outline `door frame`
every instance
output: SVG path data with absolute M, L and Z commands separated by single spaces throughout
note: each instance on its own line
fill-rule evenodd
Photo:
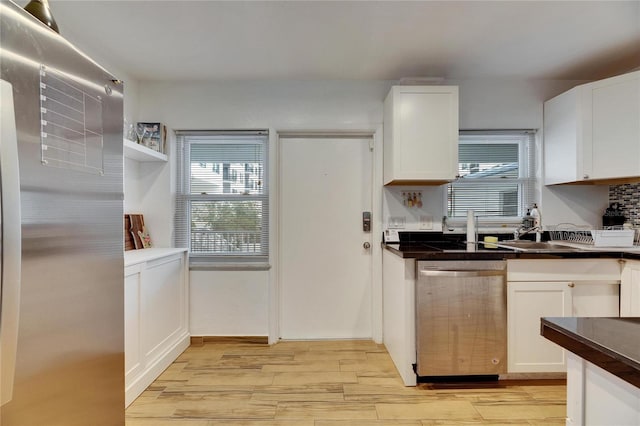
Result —
M 271 184 L 270 210 L 272 214 L 270 220 L 270 241 L 271 267 L 269 277 L 269 305 L 268 310 L 269 326 L 268 344 L 278 343 L 280 336 L 281 295 L 280 274 L 281 268 L 280 241 L 281 217 L 280 212 L 281 166 L 281 138 L 292 138 L 296 137 L 311 138 L 347 138 L 352 137 L 371 138 L 373 153 L 371 157 L 372 167 L 371 197 L 372 203 L 371 283 L 372 297 L 372 339 L 377 343 L 382 343 L 382 247 L 380 243 L 382 234 L 382 184 L 383 180 L 382 143 L 382 124 L 374 130 L 345 129 L 339 130 L 314 131 L 302 130 L 277 130 L 272 133 L 271 146 L 275 148 L 270 152 L 271 176 Z

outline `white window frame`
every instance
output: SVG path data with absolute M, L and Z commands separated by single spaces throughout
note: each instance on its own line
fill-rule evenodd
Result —
M 503 143 L 513 143 L 513 138 L 518 138 L 518 177 L 507 180 L 518 185 L 518 216 L 488 216 L 475 212 L 482 222 L 487 224 L 516 225 L 520 223 L 527 209 L 533 204 L 535 195 L 535 130 L 484 130 L 480 131 L 459 131 L 459 144 L 484 143 L 498 144 Z M 449 216 L 448 198 L 451 185 L 463 183 L 471 187 L 475 184 L 484 185 L 489 182 L 504 183 L 504 178 L 481 178 L 464 182 L 464 177 L 459 179 L 447 185 L 444 194 L 443 201 L 446 220 L 449 224 L 455 226 L 466 222 L 466 218 L 461 216 Z M 494 138 L 489 140 L 486 138 Z
M 267 130 L 245 131 L 208 131 L 176 131 L 178 156 L 176 176 L 177 180 L 176 192 L 175 233 L 176 246 L 189 248 L 190 269 L 268 269 L 269 253 L 269 184 L 268 180 L 269 172 L 269 150 L 268 146 L 269 138 Z M 234 139 L 240 142 L 244 140 L 259 141 L 262 146 L 262 193 L 191 194 L 191 174 L 190 151 L 191 146 L 198 144 L 233 144 Z M 258 201 L 262 203 L 260 251 L 255 253 L 222 252 L 214 253 L 192 253 L 191 205 L 196 202 L 225 201 Z

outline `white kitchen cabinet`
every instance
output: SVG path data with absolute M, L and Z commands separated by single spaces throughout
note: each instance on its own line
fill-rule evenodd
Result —
M 509 282 L 507 295 L 508 325 L 508 372 L 563 372 L 566 367 L 563 348 L 547 340 L 540 335 L 540 317 L 559 317 L 568 316 L 571 311 L 571 290 L 568 282 Z
M 507 269 L 508 283 L 507 301 L 508 331 L 508 373 L 549 373 L 566 371 L 565 351 L 559 346 L 540 336 L 540 318 L 545 317 L 585 316 L 596 317 L 619 317 L 620 285 L 620 266 L 616 259 L 560 259 L 556 260 L 528 259 L 526 260 L 509 260 Z
M 640 261 L 632 260 L 626 260 L 623 267 L 621 280 L 620 297 L 620 317 L 640 317 Z
M 188 279 L 186 249 L 173 249 L 152 248 L 125 252 L 125 406 L 129 405 L 150 384 L 189 346 L 190 338 L 188 328 Z
M 393 86 L 384 102 L 384 185 L 442 184 L 454 180 L 458 170 L 458 86 Z
M 609 183 L 633 181 L 640 178 L 640 71 L 626 74 L 578 86 L 544 103 L 544 180 L 546 185 L 566 183 Z

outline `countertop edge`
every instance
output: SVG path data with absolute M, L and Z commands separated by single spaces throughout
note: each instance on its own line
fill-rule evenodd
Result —
M 411 258 L 419 260 L 476 260 L 499 259 L 560 259 L 583 258 L 612 258 L 617 259 L 640 260 L 640 253 L 635 253 L 625 252 L 624 250 L 616 251 L 576 250 L 570 251 L 537 252 L 533 251 L 502 251 L 498 250 L 494 251 L 486 250 L 473 252 L 457 251 L 433 252 L 421 250 L 399 250 L 385 243 L 382 243 L 383 248 L 402 258 Z
M 179 253 L 187 252 L 187 248 L 149 248 L 145 249 L 124 251 L 124 266 L 126 267 L 130 266 Z
M 639 388 L 640 388 L 640 363 L 604 346 L 600 345 L 596 342 L 574 333 L 559 325 L 553 322 L 553 318 L 541 318 L 540 334 L 547 339 L 555 343 L 569 351 L 627 382 Z

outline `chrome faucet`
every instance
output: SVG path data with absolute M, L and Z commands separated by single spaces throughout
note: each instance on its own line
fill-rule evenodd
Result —
M 528 209 L 527 214 L 523 219 L 521 226 L 514 231 L 514 239 L 517 240 L 521 237 L 528 234 L 532 232 L 536 232 L 536 241 L 541 242 L 542 230 L 541 217 L 540 210 L 534 202 L 531 212 Z
M 517 240 L 521 237 L 528 234 L 532 232 L 536 232 L 538 236 L 541 232 L 542 232 L 540 227 L 539 226 L 527 227 L 523 224 L 518 228 L 514 231 L 514 239 Z

